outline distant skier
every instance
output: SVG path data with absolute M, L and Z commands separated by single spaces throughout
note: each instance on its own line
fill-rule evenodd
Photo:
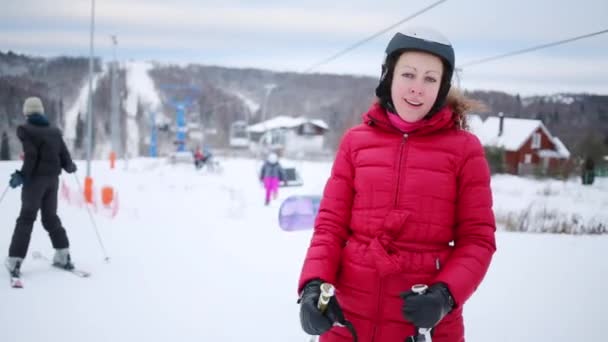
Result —
M 589 157 L 587 157 L 583 163 L 581 176 L 583 185 L 592 185 L 594 181 L 595 177 L 595 164 L 593 158 Z
M 270 153 L 267 158 L 260 172 L 260 179 L 263 183 L 266 191 L 265 198 L 265 205 L 269 205 L 272 194 L 273 199 L 276 199 L 278 195 L 278 189 L 281 181 L 285 179 L 284 170 L 278 161 L 278 157 L 276 153 Z
M 198 169 L 202 168 L 202 167 L 204 163 L 204 156 L 202 151 L 200 147 L 197 147 L 194 153 L 194 160 L 195 168 Z
M 207 146 L 204 146 L 202 150 L 199 146 L 197 148 L 194 154 L 195 167 L 196 169 L 200 169 L 207 164 L 211 165 L 211 162 L 212 154 L 210 150 Z
M 27 122 L 17 128 L 17 135 L 22 143 L 24 154 L 22 169 L 12 173 L 9 183 L 12 189 L 23 185 L 21 196 L 22 201 L 20 214 L 17 220 L 5 264 L 11 274 L 18 277 L 20 273 L 20 267 L 27 253 L 34 222 L 40 208 L 42 225 L 49 235 L 53 246 L 56 250 L 53 261 L 56 266 L 68 269 L 73 269 L 69 249 L 69 243 L 67 234 L 57 214 L 57 207 L 59 175 L 62 169 L 69 173 L 74 173 L 77 169 L 63 140 L 61 131 L 57 128 L 50 126 L 48 119 L 44 114 L 43 104 L 38 97 L 30 97 L 25 100 L 23 107 L 23 113 L 26 117 Z

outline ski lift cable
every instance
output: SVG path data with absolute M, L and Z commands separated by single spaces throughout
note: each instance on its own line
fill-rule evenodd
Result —
M 368 42 L 374 39 L 392 29 L 426 12 L 444 2 L 448 0 L 440 0 L 399 21 L 385 28 L 380 31 L 375 33 L 368 37 L 340 51 L 333 55 L 314 64 L 308 68 L 303 71 L 303 73 L 307 73 L 317 68 L 334 60 L 343 55 Z
M 511 52 L 502 54 L 495 56 L 480 59 L 471 61 L 461 65 L 456 69 L 461 69 L 472 66 L 504 58 L 510 57 L 521 54 L 538 50 L 555 46 L 564 44 L 575 41 L 606 33 L 608 33 L 608 29 L 603 30 L 583 35 L 561 40 L 532 47 L 518 50 Z
M 439 0 L 428 6 L 408 16 L 389 26 L 354 44 L 342 50 L 337 53 L 314 64 L 303 71 L 302 73 L 308 73 L 317 68 L 334 60 L 343 55 L 372 40 L 394 28 L 418 16 L 447 1 L 448 0 Z M 274 87 L 280 87 L 280 84 L 274 84 Z

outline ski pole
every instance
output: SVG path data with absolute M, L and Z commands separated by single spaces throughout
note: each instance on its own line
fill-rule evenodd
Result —
M 96 224 L 92 214 L 88 205 L 88 203 L 84 203 L 87 210 L 90 219 L 95 232 L 103 254 L 104 256 L 104 260 L 107 264 L 108 263 L 110 259 L 106 252 L 105 248 L 100 235 Z M 79 191 L 82 195 L 84 193 L 80 184 L 79 178 L 78 177 L 76 173 L 73 173 L 76 180 Z
M 323 313 L 327 310 L 327 305 L 328 307 L 329 302 L 334 295 L 335 294 L 335 290 L 334 286 L 328 283 L 322 283 L 320 286 L 321 293 L 317 304 L 318 309 Z
M 335 294 L 335 287 L 329 283 L 322 283 L 320 286 L 321 293 L 317 304 L 317 308 L 324 314 L 327 309 L 328 305 L 331 299 Z M 351 322 L 345 320 L 342 322 L 335 321 L 333 325 L 347 328 L 353 337 L 353 342 L 358 342 L 358 337 L 354 327 Z M 312 342 L 316 339 L 313 336 L 310 341 Z
M 317 307 L 321 313 L 325 313 L 332 296 L 335 294 L 335 290 L 334 286 L 328 283 L 322 283 L 320 286 L 321 293 L 317 303 Z M 311 336 L 309 342 L 313 342 L 318 341 L 318 336 Z
M 416 337 L 415 341 L 418 342 L 432 342 L 431 333 L 431 328 L 420 328 L 419 326 L 418 330 L 418 334 Z M 413 293 L 420 295 L 424 294 L 427 291 L 428 287 L 426 284 L 416 284 L 411 287 Z
M 0 194 L 0 203 L 1 203 L 7 192 L 9 188 L 9 185 L 7 185 L 2 194 L 1 196 Z
M 321 293 L 317 303 L 317 307 L 321 313 L 325 313 L 332 296 L 335 294 L 335 290 L 334 286 L 328 283 L 322 283 L 320 286 Z M 311 336 L 308 342 L 314 342 L 318 340 L 318 336 Z

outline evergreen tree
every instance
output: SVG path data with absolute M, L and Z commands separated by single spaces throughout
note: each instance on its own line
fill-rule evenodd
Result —
M 0 145 L 0 160 L 4 160 L 3 161 L 12 159 L 11 158 L 10 153 L 10 148 L 9 143 L 8 136 L 6 132 L 3 132 Z
M 61 128 L 63 130 L 65 130 L 65 121 L 64 108 L 63 99 L 60 99 L 58 103 L 58 111 L 57 126 Z
M 516 109 L 515 114 L 517 118 L 521 117 L 522 112 L 523 110 L 523 106 L 520 94 L 517 94 L 516 97 Z
M 84 133 L 84 122 L 81 117 L 81 113 L 78 113 L 75 132 L 76 137 L 75 138 L 74 147 L 79 150 L 82 149 L 83 145 Z
M 140 132 L 144 132 L 146 125 L 144 115 L 144 108 L 139 98 L 138 98 L 137 102 L 135 120 L 136 124 L 138 127 Z M 146 153 L 146 148 L 147 144 L 146 143 L 144 134 L 140 134 L 139 140 L 138 142 L 137 151 L 130 151 L 135 155 L 141 155 Z
M 47 100 L 43 98 L 42 99 L 42 100 L 45 106 L 45 111 L 44 115 L 46 116 L 48 120 L 51 125 L 56 125 L 56 114 L 55 101 L 51 100 Z

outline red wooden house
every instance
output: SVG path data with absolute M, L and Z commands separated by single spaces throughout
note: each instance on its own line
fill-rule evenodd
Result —
M 568 163 L 570 157 L 570 153 L 563 143 L 556 137 L 552 136 L 541 120 L 513 118 L 505 117 L 500 113 L 498 117 L 489 117 L 478 127 L 474 131 L 484 146 L 502 148 L 504 152 L 505 169 L 507 173 L 518 174 L 528 174 L 533 172 L 550 173 L 556 173 Z

